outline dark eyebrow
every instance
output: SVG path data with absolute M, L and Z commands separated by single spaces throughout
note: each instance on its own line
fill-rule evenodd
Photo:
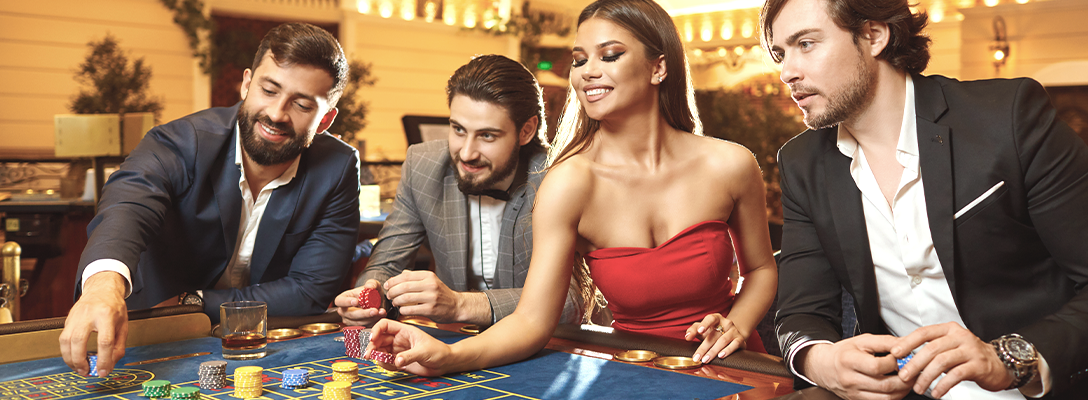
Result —
M 262 82 L 270 84 L 274 86 L 279 89 L 282 89 L 282 85 L 274 80 L 266 76 L 263 76 L 258 79 Z M 306 99 L 310 101 L 316 102 L 315 97 L 307 94 L 298 92 L 295 92 L 290 95 L 300 97 Z
M 621 45 L 625 44 L 624 43 L 617 40 L 609 40 L 604 42 L 597 45 L 596 48 L 600 49 L 609 46 L 617 44 Z M 577 46 L 573 48 L 572 47 L 572 52 L 584 51 L 583 47 Z
M 486 128 L 477 129 L 473 132 L 479 132 L 500 133 L 504 132 L 501 129 L 493 127 L 484 127 Z M 450 118 L 450 124 L 458 126 L 463 128 L 465 126 L 454 119 Z
M 814 32 L 821 31 L 817 28 L 806 28 L 808 29 L 803 29 L 794 33 L 787 38 L 785 44 L 789 46 L 794 44 L 798 41 L 801 36 Z

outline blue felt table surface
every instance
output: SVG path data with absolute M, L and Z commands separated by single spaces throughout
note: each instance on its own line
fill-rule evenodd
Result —
M 525 361 L 480 371 L 428 378 L 382 369 L 368 361 L 344 356 L 344 344 L 333 340 L 340 334 L 329 334 L 268 344 L 268 357 L 250 361 L 227 361 L 228 386 L 235 368 L 251 365 L 263 366 L 265 378 L 263 400 L 321 399 L 322 383 L 331 381 L 331 363 L 339 361 L 359 362 L 360 380 L 352 386 L 353 399 L 407 400 L 412 399 L 486 399 L 493 398 L 588 399 L 715 399 L 748 390 L 748 386 L 654 368 L 547 350 L 541 352 Z M 140 383 L 152 379 L 169 379 L 176 387 L 197 385 L 199 363 L 222 359 L 219 338 L 205 338 L 130 348 L 113 373 L 106 378 L 81 377 L 75 374 L 58 358 L 0 365 L 0 400 L 103 399 L 118 400 L 142 400 Z M 291 367 L 310 369 L 310 387 L 291 391 L 280 387 L 281 373 Z M 123 366 L 127 363 L 197 352 L 212 352 L 208 355 L 135 366 Z M 203 400 L 231 400 L 232 387 L 221 390 L 201 389 Z M 466 337 L 458 333 L 427 329 L 429 333 L 448 343 L 453 343 Z

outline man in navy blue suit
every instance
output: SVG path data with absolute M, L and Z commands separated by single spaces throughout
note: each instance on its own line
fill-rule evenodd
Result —
M 308 24 L 288 23 L 276 27 L 264 37 L 251 69 L 244 71 L 241 93 L 243 101 L 233 107 L 204 110 L 152 129 L 106 184 L 98 212 L 88 229 L 89 241 L 81 257 L 75 304 L 68 315 L 59 343 L 64 361 L 79 374 L 105 376 L 123 355 L 127 334 L 127 307 L 142 308 L 168 304 L 201 304 L 213 321 L 218 320 L 218 307 L 224 302 L 245 300 L 266 301 L 269 315 L 303 315 L 323 312 L 335 295 L 349 268 L 358 228 L 359 161 L 357 151 L 325 132 L 337 114 L 335 106 L 348 77 L 347 61 L 337 40 L 325 30 Z M 98 331 L 98 371 L 89 371 L 84 353 L 90 331 Z

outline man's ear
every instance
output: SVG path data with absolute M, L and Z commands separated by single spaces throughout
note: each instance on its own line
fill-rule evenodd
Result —
M 539 117 L 535 115 L 528 120 L 524 123 L 519 134 L 519 142 L 521 146 L 527 145 L 538 132 L 539 121 Z
M 665 57 L 664 55 L 660 55 L 657 60 L 654 61 L 654 64 L 651 77 L 651 84 L 654 85 L 660 84 L 666 78 L 667 74 L 667 67 Z
M 326 131 L 333 123 L 338 112 L 337 108 L 333 107 L 323 116 L 319 124 L 317 131 L 318 133 Z
M 890 40 L 890 31 L 887 24 L 879 21 L 867 21 L 862 27 L 860 36 L 859 45 L 865 45 L 870 56 L 875 57 L 879 56 L 887 46 Z
M 241 99 L 244 100 L 246 99 L 248 94 L 249 88 L 252 78 L 252 69 L 246 68 L 243 74 L 243 80 L 240 87 L 240 91 Z

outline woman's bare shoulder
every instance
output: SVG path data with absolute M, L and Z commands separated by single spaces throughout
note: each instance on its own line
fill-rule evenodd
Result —
M 696 137 L 701 161 L 708 169 L 727 174 L 750 174 L 754 170 L 758 171 L 759 167 L 754 154 L 747 148 L 739 143 L 712 137 Z
M 551 167 L 548 171 L 541 185 L 541 193 L 536 196 L 560 196 L 570 200 L 574 198 L 579 198 L 587 194 L 592 185 L 592 166 L 590 160 L 581 155 L 574 155 Z

